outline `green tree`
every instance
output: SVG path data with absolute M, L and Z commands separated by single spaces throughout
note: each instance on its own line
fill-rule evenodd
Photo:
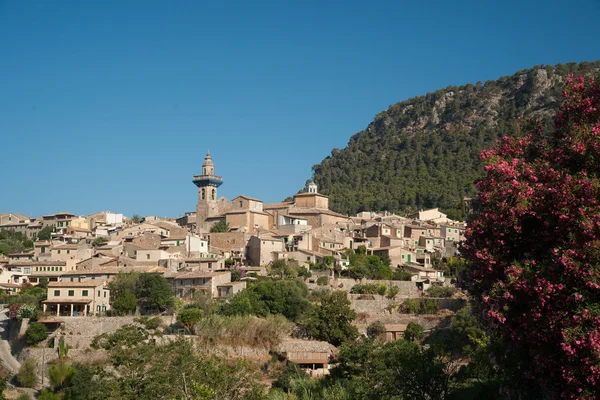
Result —
M 136 214 L 134 214 L 131 219 L 134 224 L 138 224 L 141 223 L 142 217 L 140 215 Z
M 405 331 L 404 332 L 404 339 L 410 342 L 417 342 L 423 339 L 424 337 L 424 327 L 421 325 L 417 323 L 413 322 L 409 322 Z
M 368 326 L 366 331 L 367 337 L 371 338 L 372 339 L 381 339 L 384 334 L 385 336 L 386 330 L 385 325 L 380 321 L 374 321 Z
M 20 366 L 17 376 L 17 381 L 19 385 L 23 387 L 33 388 L 38 384 L 37 363 L 34 358 L 29 358 Z
M 164 311 L 174 306 L 175 295 L 171 286 L 161 274 L 157 273 L 142 273 L 139 277 L 136 287 L 136 293 L 139 299 L 145 302 L 146 306 L 153 309 L 157 309 L 160 311 Z
M 212 226 L 210 230 L 211 233 L 217 233 L 228 232 L 230 228 L 228 222 L 227 224 L 224 220 L 220 220 Z
M 26 340 L 28 345 L 34 345 L 46 339 L 48 335 L 48 330 L 45 324 L 38 323 L 34 322 L 29 325 L 26 331 Z
M 50 226 L 46 226 L 40 230 L 37 235 L 37 239 L 39 240 L 48 241 L 51 239 L 51 235 L 53 232 L 53 228 Z
M 203 309 L 198 308 L 194 305 L 191 307 L 185 307 L 178 313 L 177 318 L 177 322 L 182 326 L 189 332 L 194 333 L 195 331 L 194 326 L 200 322 L 204 315 Z
M 358 330 L 351 324 L 356 316 L 355 312 L 350 308 L 350 302 L 345 291 L 336 291 L 324 296 L 310 314 L 305 324 L 306 331 L 312 337 L 318 340 L 323 340 L 337 346 L 348 340 L 352 340 L 358 336 Z
M 115 300 L 113 304 L 113 310 L 117 313 L 121 315 L 126 315 L 131 313 L 136 310 L 137 302 L 138 300 L 134 293 L 128 292 L 124 292 L 119 295 Z

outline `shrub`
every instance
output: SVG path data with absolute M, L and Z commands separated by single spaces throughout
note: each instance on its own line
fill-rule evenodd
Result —
M 431 299 L 426 299 L 422 301 L 421 300 L 419 312 L 421 314 L 433 314 L 437 313 L 438 309 L 437 303 L 435 300 Z
M 384 324 L 380 321 L 375 321 L 368 326 L 366 332 L 367 336 L 373 339 L 380 339 L 382 335 L 384 335 L 386 331 Z
M 18 372 L 17 376 L 17 380 L 18 384 L 22 387 L 33 388 L 37 385 L 38 381 L 37 366 L 37 362 L 33 358 L 29 358 L 22 364 Z
M 195 329 L 194 328 L 196 324 L 200 322 L 204 315 L 203 309 L 192 307 L 184 308 L 177 314 L 177 322 L 182 326 L 189 332 L 194 333 Z
M 46 325 L 34 322 L 30 324 L 26 331 L 26 340 L 28 345 L 34 345 L 46 339 L 48 335 L 48 330 Z
M 404 339 L 411 342 L 415 341 L 419 341 L 423 339 L 424 337 L 424 327 L 421 325 L 417 323 L 411 322 L 409 322 L 405 331 L 404 332 Z
M 420 310 L 420 306 L 419 301 L 418 301 L 414 299 L 405 299 L 401 306 L 403 313 L 414 314 L 415 314 Z
M 144 326 L 146 329 L 150 330 L 154 330 L 159 328 L 163 325 L 163 321 L 158 317 L 153 317 L 144 316 L 134 319 L 134 321 Z
M 411 281 L 412 274 L 408 272 L 401 270 L 397 270 L 392 273 L 391 280 L 407 281 Z
M 329 280 L 330 279 L 326 276 L 320 276 L 319 278 L 318 276 L 316 283 L 320 286 L 324 286 L 328 284 Z
M 24 304 L 19 307 L 19 308 L 17 312 L 17 319 L 32 318 L 36 317 L 36 307 L 28 304 Z
M 387 292 L 387 296 L 389 299 L 393 299 L 399 292 L 399 288 L 398 287 L 394 285 L 390 285 Z
M 551 131 L 545 131 L 541 122 L 523 122 L 515 135 L 503 137 L 494 148 L 482 152 L 485 176 L 477 182 L 479 193 L 461 253 L 468 263 L 459 282 L 473 297 L 474 313 L 481 316 L 487 324 L 490 332 L 506 341 L 510 356 L 496 358 L 500 365 L 527 381 L 514 383 L 507 390 L 519 391 L 531 385 L 548 392 L 547 398 L 589 399 L 598 397 L 600 380 L 600 283 L 600 259 L 598 222 L 600 218 L 600 150 L 598 138 L 600 131 L 600 80 L 582 76 L 576 79 L 570 76 L 563 93 L 565 98 Z M 528 397 L 521 392 L 508 397 Z
M 446 287 L 440 286 L 432 286 L 426 290 L 429 296 L 434 297 L 451 297 L 458 290 L 455 288 L 450 286 Z

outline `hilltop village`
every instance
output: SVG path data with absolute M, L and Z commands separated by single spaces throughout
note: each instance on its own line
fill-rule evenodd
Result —
M 465 230 L 464 222 L 451 220 L 438 209 L 422 210 L 406 217 L 389 213 L 363 212 L 351 217 L 329 210 L 329 200 L 312 181 L 290 201 L 266 204 L 254 197 L 240 195 L 230 200 L 218 196 L 218 189 L 225 180 L 215 174 L 215 165 L 209 152 L 202 166 L 202 174 L 192 176 L 198 195 L 196 210 L 177 218 L 140 217 L 128 218 L 121 214 L 106 211 L 84 216 L 63 212 L 35 217 L 12 213 L 0 214 L 0 231 L 32 240 L 33 248 L 0 256 L 0 287 L 5 305 L 18 304 L 10 313 L 9 340 L 13 345 L 12 355 L 3 355 L 5 365 L 10 366 L 13 355 L 13 373 L 17 372 L 20 363 L 32 358 L 43 364 L 38 346 L 24 346 L 30 323 L 45 325 L 47 335 L 41 338 L 41 347 L 56 347 L 60 336 L 76 349 L 88 351 L 96 336 L 111 334 L 134 321 L 135 315 L 157 315 L 167 334 L 199 334 L 194 326 L 179 319 L 177 312 L 202 298 L 225 306 L 259 282 L 300 279 L 311 293 L 342 291 L 355 316 L 352 325 L 364 336 L 374 324 L 380 328 L 378 333 L 384 342 L 402 338 L 411 322 L 418 323 L 426 332 L 448 323 L 449 317 L 464 305 L 464 299 L 453 287 L 453 272 L 446 263 L 456 255 Z M 294 334 L 292 329 L 279 338 L 269 338 L 269 344 L 278 343 L 278 350 L 288 362 L 297 363 L 313 376 L 328 375 L 338 342 L 315 334 Z M 176 300 L 176 305 L 157 310 L 134 302 L 129 316 L 123 314 L 123 295 L 115 281 L 132 274 L 162 276 Z M 10 301 L 39 285 L 38 313 L 22 319 L 22 304 Z

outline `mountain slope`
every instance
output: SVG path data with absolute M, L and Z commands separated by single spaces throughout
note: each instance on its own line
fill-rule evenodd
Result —
M 561 93 L 565 76 L 570 73 L 579 74 L 598 71 L 600 65 L 599 61 L 591 63 L 569 63 L 565 65 L 535 67 L 494 81 L 447 88 L 398 103 L 378 114 L 366 129 L 352 136 L 346 148 L 333 150 L 331 155 L 313 167 L 313 179 L 319 186 L 319 191 L 330 196 L 330 207 L 337 212 L 353 214 L 363 210 L 403 211 L 418 208 L 441 207 L 457 218 L 461 212 L 461 198 L 475 194 L 474 180 L 481 174 L 479 159 L 480 150 L 490 146 L 497 138 L 513 133 L 516 117 L 542 117 L 545 127 L 550 127 L 554 116 L 562 101 Z

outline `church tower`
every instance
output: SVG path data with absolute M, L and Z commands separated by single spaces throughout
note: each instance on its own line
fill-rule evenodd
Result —
M 193 182 L 198 188 L 198 201 L 196 209 L 196 228 L 198 233 L 200 233 L 208 231 L 208 227 L 206 224 L 206 219 L 218 214 L 217 195 L 217 189 L 223 182 L 222 177 L 214 175 L 214 165 L 209 151 L 202 166 L 202 175 L 193 175 Z

